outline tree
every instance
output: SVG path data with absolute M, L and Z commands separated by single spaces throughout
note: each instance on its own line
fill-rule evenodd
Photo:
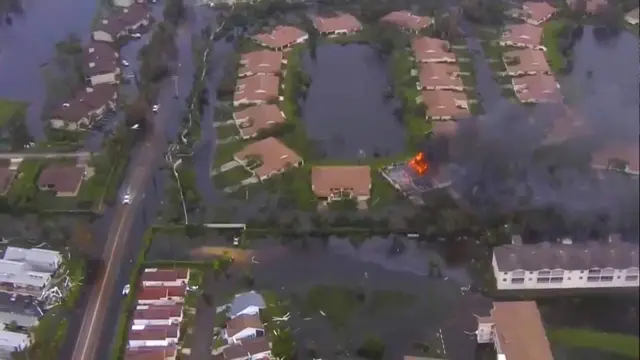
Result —
M 462 35 L 461 29 L 459 28 L 460 20 L 460 11 L 456 8 L 451 8 L 437 14 L 434 19 L 434 30 L 437 36 L 442 39 L 448 41 L 452 43 L 456 42 L 461 39 Z
M 279 329 L 276 335 L 272 336 L 272 355 L 280 359 L 290 360 L 295 358 L 295 343 L 290 329 Z
M 164 19 L 175 25 L 179 24 L 184 18 L 186 14 L 186 8 L 183 0 L 168 0 L 165 5 L 163 11 Z
M 381 360 L 383 357 L 386 349 L 384 344 L 379 338 L 375 337 L 368 337 L 358 349 L 357 348 L 356 354 L 361 357 L 370 360 Z

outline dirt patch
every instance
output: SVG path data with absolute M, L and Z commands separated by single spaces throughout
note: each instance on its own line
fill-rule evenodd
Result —
M 233 261 L 243 263 L 250 262 L 252 257 L 255 256 L 255 251 L 250 250 L 246 250 L 235 248 L 230 247 L 208 246 L 203 246 L 191 250 L 191 255 L 198 258 L 215 258 L 226 255 L 231 257 L 235 260 Z

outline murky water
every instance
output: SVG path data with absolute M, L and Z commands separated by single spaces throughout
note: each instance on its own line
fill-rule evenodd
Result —
M 404 128 L 393 116 L 394 102 L 384 97 L 389 88 L 390 82 L 388 67 L 371 46 L 360 44 L 339 45 L 333 44 L 324 44 L 317 47 L 317 59 L 313 60 L 307 51 L 303 58 L 303 68 L 310 75 L 312 82 L 302 109 L 304 123 L 309 137 L 318 141 L 322 151 L 330 158 L 354 159 L 364 155 L 373 157 L 376 153 L 381 156 L 391 155 L 403 151 L 405 141 Z

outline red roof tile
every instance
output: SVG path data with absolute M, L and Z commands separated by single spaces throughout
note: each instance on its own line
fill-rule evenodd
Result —
M 138 305 L 134 313 L 133 318 L 137 320 L 157 320 L 175 318 L 182 316 L 183 306 L 178 304 L 177 304 L 175 305 Z
M 139 291 L 137 295 L 137 300 L 160 300 L 165 299 L 169 297 L 184 297 L 186 294 L 186 286 L 145 286 Z
M 371 170 L 369 166 L 314 166 L 311 173 L 312 185 L 312 189 L 316 196 L 326 198 L 338 191 L 347 189 L 352 192 L 354 196 L 369 196 L 371 187 Z
M 427 108 L 426 112 L 429 117 L 451 117 L 456 118 L 469 116 L 471 112 L 462 105 L 467 105 L 468 100 L 466 96 L 463 92 L 440 90 L 435 90 L 431 91 L 422 91 L 421 95 L 424 103 Z
M 384 16 L 380 21 L 391 23 L 401 27 L 417 31 L 427 27 L 434 21 L 430 18 L 425 16 L 420 16 L 414 15 L 407 11 L 394 11 Z
M 286 170 L 288 166 L 296 165 L 304 160 L 299 155 L 285 145 L 280 140 L 270 137 L 248 145 L 242 150 L 233 156 L 240 161 L 246 161 L 254 157 L 260 158 L 259 163 L 253 171 L 261 178 L 265 178 L 275 173 Z
M 516 44 L 523 44 L 529 46 L 536 46 L 540 45 L 542 38 L 542 28 L 538 26 L 531 25 L 531 24 L 526 23 L 524 24 L 514 24 L 506 26 L 501 38 L 500 41 L 506 42 L 510 42 Z
M 147 341 L 156 340 L 173 339 L 178 337 L 179 331 L 179 324 L 173 324 L 171 325 L 132 325 L 128 335 L 128 340 L 133 341 Z
M 284 123 L 285 119 L 283 114 L 277 105 L 269 104 L 262 104 L 254 106 L 248 107 L 234 114 L 235 121 L 244 121 L 240 127 L 240 132 L 243 137 L 250 137 L 255 135 L 260 131 L 268 128 L 274 125 Z
M 243 101 L 254 102 L 269 101 L 278 100 L 279 85 L 280 79 L 278 76 L 270 75 L 254 75 L 245 78 L 239 79 L 237 83 L 236 90 L 234 94 L 234 102 Z
M 255 74 L 276 74 L 280 73 L 283 59 L 283 55 L 281 52 L 264 50 L 241 54 L 240 64 L 242 65 L 238 73 L 241 75 L 248 74 L 252 75 Z
M 189 273 L 189 269 L 180 268 L 178 269 L 168 269 L 146 268 L 141 277 L 141 282 L 172 282 L 180 280 L 187 280 Z
M 362 24 L 352 15 L 343 13 L 332 17 L 322 17 L 318 16 L 312 17 L 312 21 L 316 29 L 321 33 L 327 33 L 339 31 L 344 31 L 353 32 L 358 31 L 362 29 Z
M 287 26 L 278 26 L 269 33 L 266 33 L 255 35 L 253 39 L 268 47 L 276 49 L 291 45 L 297 42 L 302 41 L 308 37 L 307 33 L 295 27 Z
M 436 61 L 444 59 L 448 61 L 457 61 L 456 55 L 450 51 L 450 44 L 446 41 L 435 38 L 425 37 L 417 37 L 411 41 L 411 46 L 417 61 L 421 62 Z
M 523 102 L 562 102 L 562 96 L 558 84 L 553 76 L 544 74 L 535 74 L 537 75 L 532 75 L 514 78 L 512 80 L 517 97 Z

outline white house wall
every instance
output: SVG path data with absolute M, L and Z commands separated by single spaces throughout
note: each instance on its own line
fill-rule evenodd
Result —
M 90 81 L 92 85 L 105 84 L 112 84 L 117 82 L 116 72 L 112 73 L 102 74 L 91 76 Z
M 103 31 L 94 31 L 92 35 L 93 35 L 94 40 L 99 41 L 109 42 L 113 42 L 115 39 L 109 34 Z
M 639 268 L 619 269 L 608 268 L 602 269 L 567 270 L 559 269 L 550 270 L 548 269 L 543 269 L 536 271 L 517 270 L 505 272 L 499 270 L 497 266 L 495 255 L 492 260 L 492 266 L 498 290 L 504 290 L 551 289 L 587 289 L 610 288 L 631 288 L 640 286 L 639 275 Z

